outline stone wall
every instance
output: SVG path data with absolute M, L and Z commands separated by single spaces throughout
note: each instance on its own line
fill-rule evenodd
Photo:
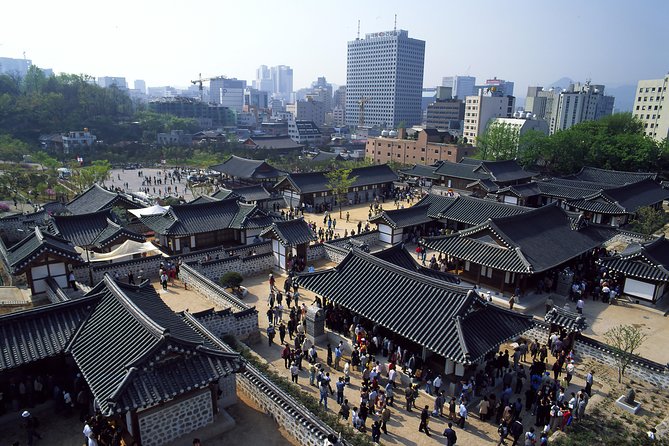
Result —
M 256 342 L 259 338 L 258 313 L 255 307 L 250 307 L 235 296 L 227 292 L 219 285 L 209 279 L 189 265 L 182 265 L 180 274 L 183 280 L 187 281 L 189 287 L 195 290 L 215 305 L 230 310 L 230 314 L 219 312 L 221 320 L 204 322 L 205 326 L 217 334 L 233 334 L 239 339 L 249 342 Z
M 135 278 L 135 282 L 138 283 L 137 279 L 141 269 L 143 279 L 157 280 L 159 275 L 160 262 L 166 261 L 162 255 L 156 255 L 145 257 L 114 263 L 90 267 L 93 278 L 93 283 L 95 284 L 102 280 L 105 273 L 109 273 L 113 277 L 115 272 L 118 272 L 121 280 L 127 280 L 128 271 L 132 271 Z M 77 282 L 89 283 L 89 268 L 85 265 L 73 268 Z
M 185 254 L 181 254 L 173 256 L 172 259 L 179 259 L 185 263 L 200 261 L 207 255 L 213 260 L 217 256 L 222 259 L 228 258 L 230 250 L 234 252 L 236 256 L 242 257 L 246 257 L 250 256 L 252 251 L 255 251 L 257 255 L 264 254 L 272 252 L 271 241 L 263 241 L 259 243 L 230 248 L 219 247 L 201 250 Z
M 604 246 L 610 246 L 616 244 L 621 244 L 628 245 L 634 243 L 642 243 L 652 239 L 654 237 L 643 234 L 630 231 L 619 230 L 617 234 L 606 242 Z
M 315 261 L 326 257 L 325 250 L 325 246 L 319 243 L 319 244 L 310 245 L 307 250 L 307 263 Z
M 298 444 L 306 446 L 322 446 L 325 439 L 330 434 L 338 434 L 309 411 L 301 404 L 283 391 L 249 363 L 245 372 L 236 374 L 238 392 L 241 392 L 269 415 L 296 440 Z M 343 439 L 341 445 L 349 445 Z
M 325 257 L 330 261 L 339 264 L 346 256 L 349 252 L 349 250 L 341 247 L 329 245 L 330 244 L 324 244 Z
M 159 446 L 192 432 L 213 422 L 213 410 L 211 393 L 210 389 L 206 387 L 195 392 L 185 399 L 179 399 L 167 404 L 138 413 L 138 420 L 140 433 L 143 446 Z
M 669 389 L 669 374 L 667 368 L 661 364 L 656 363 L 641 357 L 635 356 L 626 370 L 626 375 L 645 381 L 649 383 L 665 389 Z M 582 335 L 575 342 L 575 348 L 577 357 L 593 359 L 598 362 L 612 367 L 617 368 L 616 355 L 618 354 L 605 344 Z M 549 329 L 547 324 L 539 323 L 533 328 L 522 335 L 530 340 L 537 339 L 541 342 L 547 342 Z
M 240 273 L 243 276 L 250 276 L 258 274 L 262 272 L 271 270 L 274 264 L 274 255 L 270 252 L 246 257 L 235 256 L 204 262 L 190 263 L 189 265 L 211 280 L 217 282 L 227 272 L 232 271 Z

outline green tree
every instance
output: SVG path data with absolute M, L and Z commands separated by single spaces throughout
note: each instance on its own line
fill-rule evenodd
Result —
M 220 278 L 220 282 L 222 286 L 235 290 L 239 288 L 239 287 L 243 281 L 243 277 L 240 273 L 233 271 L 228 271 Z
M 0 134 L 0 159 L 4 161 L 8 161 L 21 162 L 23 155 L 31 153 L 30 146 L 22 141 L 13 138 L 9 135 L 5 134 Z
M 111 170 L 111 166 L 107 160 L 98 160 L 93 162 L 88 166 L 82 167 L 75 163 L 71 164 L 72 175 L 70 180 L 75 186 L 78 192 L 82 192 L 94 184 L 103 182 L 108 179 Z
M 667 220 L 667 213 L 662 209 L 657 210 L 651 207 L 642 207 L 636 212 L 636 216 L 630 223 L 632 230 L 643 234 L 650 235 L 663 228 Z
M 518 130 L 508 123 L 492 122 L 480 136 L 476 137 L 477 157 L 483 160 L 500 160 L 515 159 L 518 153 L 519 137 Z
M 642 332 L 640 328 L 632 325 L 619 325 L 608 330 L 604 335 L 607 342 L 617 352 L 616 359 L 618 370 L 618 382 L 621 383 L 626 370 L 632 360 L 633 356 L 637 354 L 639 349 L 648 336 Z
M 325 175 L 328 180 L 327 187 L 332 191 L 336 198 L 339 205 L 339 217 L 342 218 L 342 203 L 346 198 L 348 192 L 357 179 L 357 176 L 351 177 L 352 169 L 348 168 L 339 168 L 326 173 Z

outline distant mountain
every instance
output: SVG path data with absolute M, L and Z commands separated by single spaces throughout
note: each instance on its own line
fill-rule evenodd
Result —
M 610 95 L 615 97 L 614 108 L 615 112 L 628 112 L 633 110 L 634 98 L 635 100 L 636 85 L 623 85 L 615 87 L 610 87 L 606 86 L 605 91 L 605 95 Z
M 547 90 L 551 88 L 558 88 L 565 89 L 571 84 L 575 82 L 570 78 L 566 77 L 563 77 L 544 88 Z

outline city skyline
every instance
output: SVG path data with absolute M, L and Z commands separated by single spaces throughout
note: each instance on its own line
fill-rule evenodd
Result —
M 310 85 L 320 75 L 338 86 L 346 83 L 346 44 L 356 38 L 360 19 L 360 35 L 393 29 L 397 13 L 397 29 L 407 29 L 412 37 L 426 41 L 424 87 L 440 85 L 443 76 L 470 75 L 482 79 L 496 77 L 516 82 L 516 96 L 524 97 L 527 86 L 547 84 L 565 76 L 581 82 L 589 79 L 608 86 L 635 85 L 638 80 L 660 78 L 668 71 L 669 50 L 660 43 L 669 41 L 669 31 L 661 22 L 669 13 L 669 4 L 655 1 L 641 2 L 654 10 L 643 21 L 631 20 L 629 2 L 618 1 L 566 2 L 556 11 L 553 5 L 513 3 L 500 8 L 497 4 L 483 0 L 460 5 L 431 1 L 421 3 L 421 11 L 407 11 L 405 4 L 399 1 L 358 3 L 348 1 L 319 5 L 316 11 L 307 1 L 295 1 L 280 6 L 265 1 L 225 4 L 201 1 L 195 9 L 190 3 L 173 3 L 168 11 L 155 1 L 132 3 L 120 0 L 99 15 L 81 1 L 66 2 L 68 6 L 39 0 L 35 6 L 41 13 L 30 17 L 30 25 L 18 19 L 24 12 L 16 2 L 3 6 L 4 20 L 0 20 L 0 56 L 32 59 L 36 65 L 60 72 L 105 76 L 123 76 L 131 85 L 133 80 L 142 79 L 150 86 L 188 86 L 201 72 L 203 77 L 226 75 L 251 82 L 259 65 L 287 65 L 294 69 L 294 90 Z M 209 21 L 211 17 L 221 17 L 220 26 Z

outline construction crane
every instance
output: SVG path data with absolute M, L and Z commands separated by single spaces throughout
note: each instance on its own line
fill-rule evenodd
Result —
M 216 79 L 227 79 L 226 75 L 209 78 L 202 78 L 201 73 L 199 73 L 199 77 L 195 80 L 191 80 L 191 84 L 196 85 L 198 85 L 200 96 L 201 101 L 203 102 L 203 82 L 210 81 Z
M 364 108 L 366 103 L 370 101 L 370 98 L 368 98 L 364 96 L 363 96 L 359 99 L 358 103 L 359 107 L 359 122 L 358 126 L 363 128 L 364 124 Z

